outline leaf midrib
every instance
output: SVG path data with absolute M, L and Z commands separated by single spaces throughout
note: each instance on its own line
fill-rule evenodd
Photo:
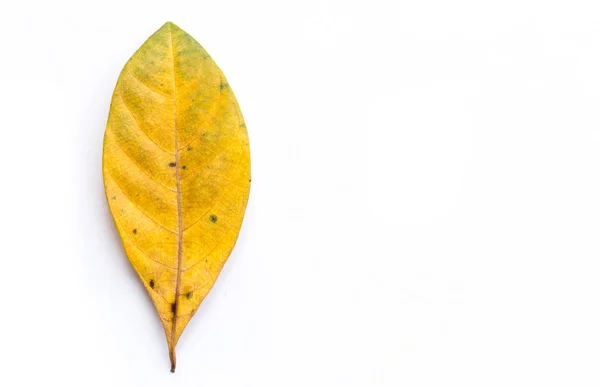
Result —
M 180 292 L 180 286 L 182 270 L 183 234 L 182 199 L 181 191 L 180 170 L 180 150 L 178 145 L 177 126 L 177 90 L 175 64 L 175 54 L 172 30 L 172 24 L 169 22 L 169 36 L 173 65 L 173 88 L 174 136 L 175 158 L 175 175 L 176 183 L 177 205 L 177 275 L 175 287 L 175 297 L 172 309 L 173 317 L 171 333 L 171 346 L 170 350 L 171 366 L 171 372 L 174 372 L 176 363 L 175 352 L 176 327 L 177 319 L 178 304 Z

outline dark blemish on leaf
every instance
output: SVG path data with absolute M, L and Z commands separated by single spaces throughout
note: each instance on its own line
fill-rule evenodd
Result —
M 174 162 L 172 162 L 167 165 L 170 167 L 175 167 L 176 165 L 176 163 Z
M 152 278 L 149 282 L 149 286 L 153 289 L 154 289 L 155 283 L 153 279 Z
M 211 214 L 209 218 L 212 223 L 216 223 L 218 219 L 218 217 L 216 215 L 212 214 Z
M 133 229 L 133 234 L 137 234 L 137 229 Z
M 252 179 L 249 179 L 249 182 L 252 182 Z
M 171 310 L 174 316 L 177 312 L 177 308 L 178 304 L 176 300 L 175 302 L 171 304 Z
M 240 127 L 245 129 L 246 128 L 247 128 L 245 123 L 242 123 L 240 126 Z
M 223 82 L 223 80 L 221 80 L 219 86 L 219 90 L 222 91 L 229 86 L 227 83 Z
M 184 164 L 182 167 L 183 170 L 186 170 L 186 166 Z
M 191 151 L 193 148 L 190 146 L 188 146 L 187 149 L 189 151 Z
M 190 299 L 192 297 L 193 293 L 193 291 L 189 291 L 191 292 L 186 293 L 186 295 L 185 295 L 187 299 Z
M 112 196 L 111 200 L 112 198 L 112 200 L 116 200 L 116 196 Z

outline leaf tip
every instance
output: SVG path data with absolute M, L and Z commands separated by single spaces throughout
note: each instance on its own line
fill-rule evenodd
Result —
M 165 29 L 178 28 L 176 24 L 170 21 L 166 21 L 168 22 L 165 22 L 161 28 L 161 29 Z

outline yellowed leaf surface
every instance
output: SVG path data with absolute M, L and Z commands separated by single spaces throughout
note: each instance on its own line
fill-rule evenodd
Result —
M 242 223 L 250 188 L 250 162 L 248 138 L 245 124 L 235 97 L 224 75 L 200 44 L 173 23 L 168 22 L 149 38 L 129 60 L 120 74 L 113 96 L 104 139 L 103 172 L 107 200 L 127 256 L 152 299 L 165 330 L 173 372 L 175 368 L 175 347 L 182 332 L 212 287 L 234 246 Z

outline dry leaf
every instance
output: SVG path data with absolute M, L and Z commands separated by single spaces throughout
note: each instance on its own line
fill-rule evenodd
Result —
M 157 310 L 165 330 L 173 373 L 176 365 L 175 347 L 182 332 L 212 287 L 234 246 L 242 223 L 250 188 L 250 165 L 248 137 L 245 124 L 235 97 L 224 75 L 200 44 L 173 23 L 167 22 L 142 45 L 123 68 L 114 91 L 104 140 L 103 161 L 103 175 L 108 203 L 128 258 L 145 286 Z

